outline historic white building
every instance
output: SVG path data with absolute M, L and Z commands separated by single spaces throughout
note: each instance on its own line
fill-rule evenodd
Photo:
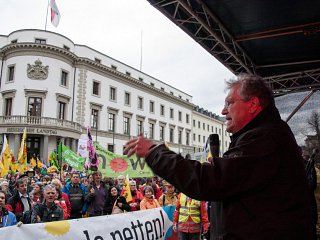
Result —
M 185 155 L 189 153 L 191 156 L 203 143 L 202 138 L 209 134 L 199 133 L 192 123 L 200 115 L 192 102 L 192 96 L 121 62 L 114 59 L 87 46 L 76 44 L 66 37 L 56 33 L 40 30 L 18 30 L 6 36 L 0 35 L 0 91 L 1 95 L 0 110 L 0 134 L 6 134 L 11 148 L 17 158 L 22 132 L 27 126 L 28 140 L 27 138 L 28 155 L 39 154 L 40 158 L 46 160 L 48 155 L 52 150 L 57 148 L 57 144 L 61 141 L 76 152 L 78 139 L 86 137 L 86 126 L 91 126 L 93 139 L 106 148 L 118 154 L 122 154 L 124 145 L 128 139 L 141 133 L 158 142 L 167 142 L 172 149 Z M 220 131 L 223 136 L 223 122 L 213 118 L 206 118 L 205 123 Z M 201 134 L 201 143 L 197 138 Z
M 228 149 L 230 142 L 230 135 L 226 132 L 225 125 L 221 118 L 221 117 L 198 106 L 195 106 L 193 113 L 192 137 L 194 149 L 194 153 L 202 152 L 205 145 L 210 134 L 217 134 L 219 137 L 220 156 Z

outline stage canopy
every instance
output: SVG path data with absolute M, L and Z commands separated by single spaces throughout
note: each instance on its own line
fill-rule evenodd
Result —
M 316 90 L 320 89 L 320 0 L 284 0 L 280 1 L 250 0 L 243 1 L 239 0 L 148 0 L 151 4 L 189 35 L 211 54 L 235 74 L 246 72 L 258 74 L 268 81 L 273 89 L 276 96 L 294 92 Z

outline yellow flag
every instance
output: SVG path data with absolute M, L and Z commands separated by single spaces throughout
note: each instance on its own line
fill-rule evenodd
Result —
M 18 170 L 21 172 L 25 172 L 25 170 L 27 166 L 27 152 L 26 139 L 27 135 L 26 130 L 27 130 L 25 127 L 21 142 L 20 147 L 18 154 Z
M 43 165 L 39 158 L 37 158 L 37 167 L 40 169 L 44 168 L 43 167 Z
M 37 166 L 36 160 L 35 160 L 33 156 L 30 161 L 30 164 L 33 169 L 35 166 Z
M 8 142 L 6 136 L 4 136 L 4 140 L 2 152 L 2 162 L 3 167 L 1 173 L 1 175 L 2 177 L 8 174 L 10 165 L 12 160 L 12 157 Z
M 122 193 L 121 195 L 125 197 L 127 202 L 133 201 L 132 200 L 132 198 L 131 191 L 129 183 L 129 179 L 128 174 L 125 179 L 125 183 L 123 187 Z
M 0 174 L 2 177 L 2 174 L 1 174 L 4 168 L 3 162 L 1 158 L 0 160 L 0 172 L 1 170 Z
M 12 163 L 11 168 L 12 171 L 15 172 L 18 170 L 17 167 L 17 163 Z

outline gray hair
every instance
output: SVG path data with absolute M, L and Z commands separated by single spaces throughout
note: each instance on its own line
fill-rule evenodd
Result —
M 240 86 L 239 90 L 240 88 L 239 94 L 242 99 L 242 100 L 247 101 L 251 99 L 252 97 L 256 97 L 259 99 L 260 105 L 264 108 L 275 105 L 274 98 L 272 90 L 267 84 L 265 80 L 259 76 L 250 74 L 239 74 L 236 79 L 231 79 L 226 81 L 227 87 L 225 88 L 230 89 L 236 86 Z
M 44 189 L 44 193 L 48 191 L 46 190 L 52 190 L 50 189 L 54 190 L 55 193 L 57 193 L 57 191 L 55 187 L 49 184 L 45 186 Z

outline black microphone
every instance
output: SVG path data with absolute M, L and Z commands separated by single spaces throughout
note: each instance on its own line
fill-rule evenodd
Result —
M 220 150 L 220 146 L 219 135 L 217 134 L 210 134 L 209 137 L 209 143 L 210 151 L 212 155 L 212 157 L 219 157 Z

